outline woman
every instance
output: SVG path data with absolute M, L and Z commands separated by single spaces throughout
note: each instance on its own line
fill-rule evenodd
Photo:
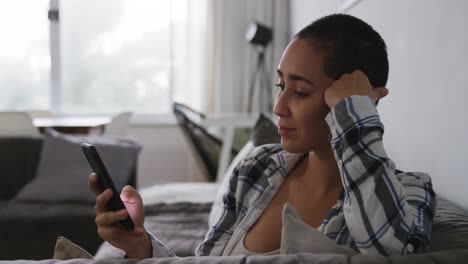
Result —
M 288 45 L 278 66 L 278 82 L 279 92 L 275 103 L 274 112 L 279 118 L 280 145 L 266 145 L 257 148 L 247 155 L 234 171 L 223 199 L 223 206 L 214 224 L 207 233 L 205 241 L 198 247 L 196 255 L 278 254 L 281 243 L 282 213 L 285 203 L 289 204 L 296 210 L 303 222 L 319 231 L 340 245 L 348 246 L 364 254 L 404 254 L 427 250 L 435 204 L 435 197 L 429 176 L 422 173 L 397 173 L 395 166 L 385 153 L 382 142 L 383 126 L 375 107 L 378 101 L 387 95 L 388 62 L 385 44 L 379 34 L 363 21 L 349 15 L 335 14 L 317 20 L 299 32 Z M 98 196 L 96 203 L 98 233 L 103 239 L 124 250 L 129 257 L 139 258 L 173 256 L 172 252 L 153 236 L 147 235 L 143 227 L 143 207 L 140 196 L 135 190 L 128 186 L 123 189 L 121 196 L 129 209 L 118 212 L 108 212 L 105 207 L 112 194 L 109 189 Z M 134 231 L 121 230 L 115 223 L 125 218 L 129 213 L 137 227 Z M 91 175 L 89 182 L 90 188 L 99 194 L 96 175 Z

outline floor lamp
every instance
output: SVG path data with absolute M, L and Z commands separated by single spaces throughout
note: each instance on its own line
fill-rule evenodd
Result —
M 263 95 L 265 94 L 267 100 L 266 103 L 268 110 L 265 112 L 271 112 L 273 107 L 271 90 L 270 88 L 268 75 L 265 69 L 265 52 L 267 45 L 271 42 L 272 38 L 272 30 L 268 27 L 259 23 L 255 22 L 250 25 L 247 30 L 246 36 L 246 40 L 253 45 L 257 53 L 257 63 L 255 72 L 252 76 L 250 82 L 247 112 L 253 112 L 253 99 L 256 93 L 258 96 L 258 100 L 260 112 L 262 112 L 264 109 Z

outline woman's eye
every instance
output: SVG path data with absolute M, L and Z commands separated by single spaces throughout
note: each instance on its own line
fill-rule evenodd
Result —
M 309 94 L 300 92 L 299 91 L 295 91 L 295 95 L 300 98 L 303 98 L 307 96 Z
M 274 87 L 278 87 L 282 93 L 283 90 L 284 92 L 284 85 L 279 83 L 274 85 L 276 86 Z

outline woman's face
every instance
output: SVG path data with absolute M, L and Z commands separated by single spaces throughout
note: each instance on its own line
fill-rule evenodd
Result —
M 280 89 L 276 98 L 274 112 L 279 118 L 279 132 L 283 149 L 291 153 L 303 153 L 330 147 L 329 135 L 330 133 L 329 128 L 324 119 L 328 112 L 330 111 L 325 102 L 324 95 L 325 90 L 332 84 L 334 80 L 326 75 L 323 68 L 324 55 L 316 49 L 313 40 L 299 39 L 293 39 L 284 52 L 278 67 L 278 80 L 277 85 Z

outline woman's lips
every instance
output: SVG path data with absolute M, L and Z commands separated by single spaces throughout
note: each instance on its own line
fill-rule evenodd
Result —
M 278 134 L 281 136 L 286 136 L 291 134 L 297 130 L 295 129 L 294 129 L 282 126 L 279 126 L 278 129 Z

